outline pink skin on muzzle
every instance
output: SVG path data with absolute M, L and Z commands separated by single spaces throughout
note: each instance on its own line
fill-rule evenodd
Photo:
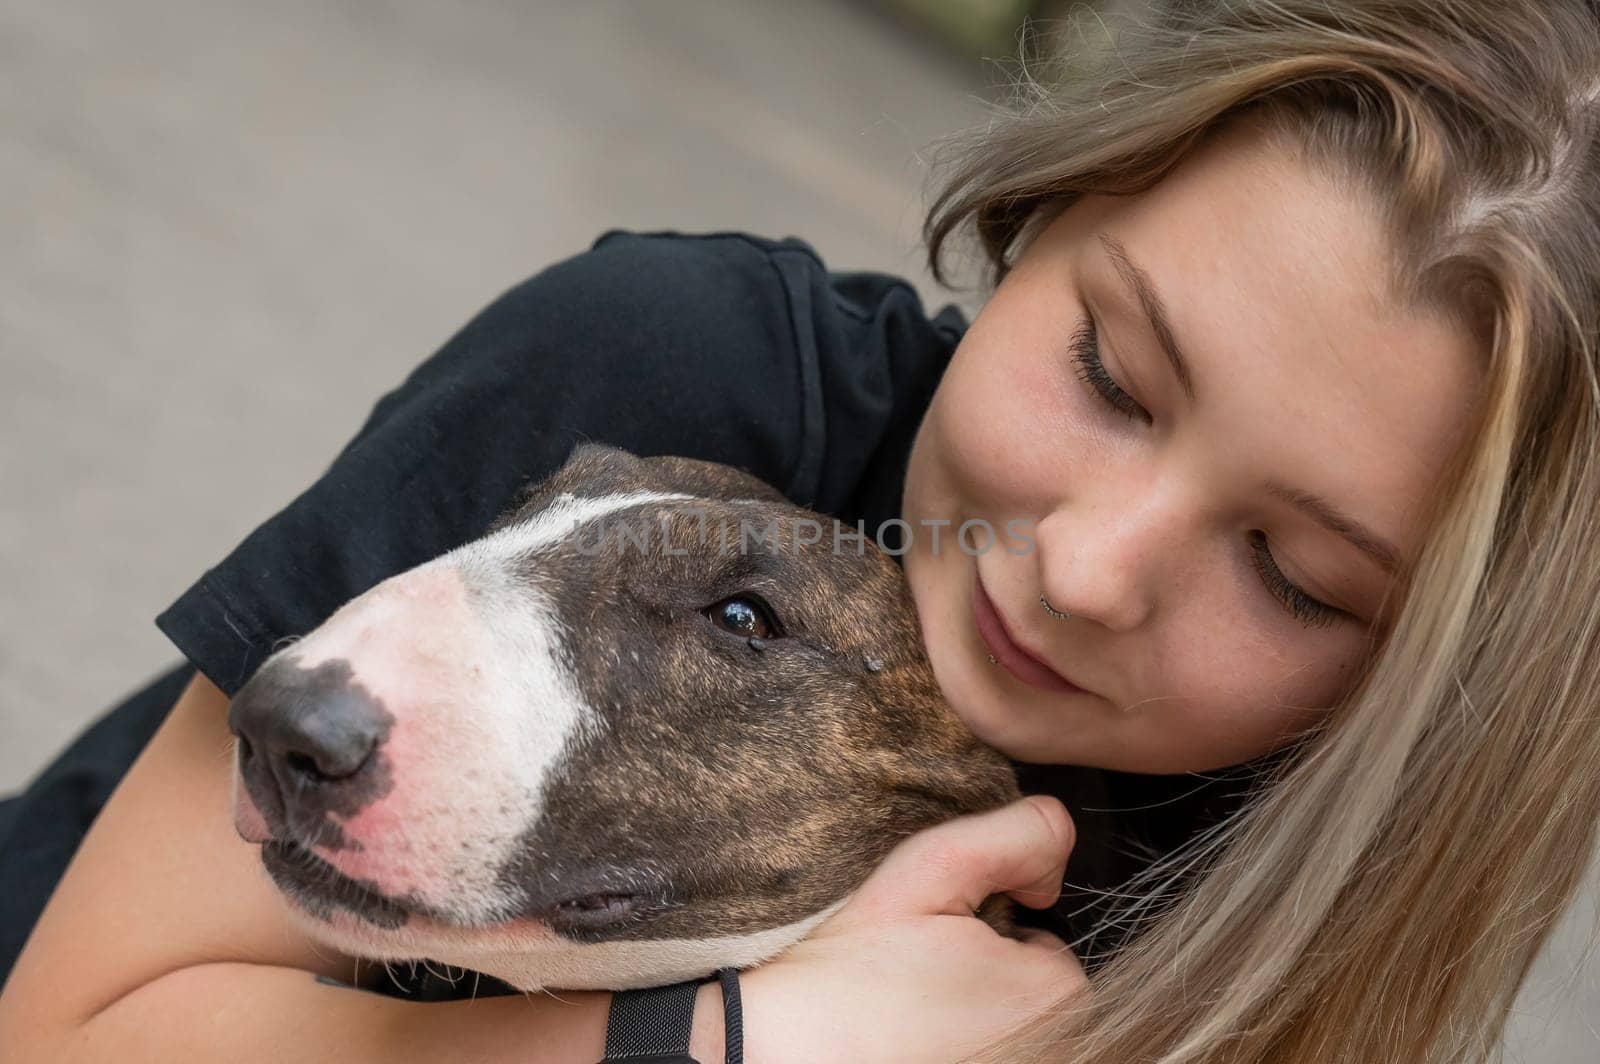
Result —
M 312 852 L 341 872 L 396 900 L 412 898 L 452 911 L 460 899 L 468 910 L 493 904 L 494 876 L 510 845 L 526 826 L 536 782 L 518 777 L 518 737 L 506 714 L 485 713 L 475 707 L 505 705 L 503 654 L 496 657 L 484 626 L 473 613 L 457 569 L 436 563 L 391 578 L 346 605 L 315 631 L 286 651 L 301 668 L 311 669 L 336 658 L 349 664 L 355 681 L 395 719 L 376 754 L 392 785 L 352 816 L 327 815 L 340 828 L 344 846 L 315 846 Z M 262 815 L 234 770 L 234 823 L 242 838 L 257 844 L 271 838 Z

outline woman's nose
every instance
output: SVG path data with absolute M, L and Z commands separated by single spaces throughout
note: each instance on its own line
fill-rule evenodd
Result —
M 1186 549 L 1183 543 L 1183 519 L 1174 506 L 1152 493 L 1141 498 L 1128 493 L 1105 505 L 1079 499 L 1066 501 L 1041 520 L 1034 532 L 1041 588 L 1053 607 L 1115 631 L 1130 631 L 1146 623 L 1164 595 L 1174 590 L 1170 574 Z

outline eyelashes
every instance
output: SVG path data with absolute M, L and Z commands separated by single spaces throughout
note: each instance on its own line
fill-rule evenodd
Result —
M 1247 536 L 1251 564 L 1268 591 L 1291 616 L 1307 628 L 1321 628 L 1331 623 L 1343 612 L 1314 598 L 1287 578 L 1272 557 L 1265 532 L 1253 529 Z M 1111 377 L 1100 356 L 1097 329 L 1093 319 L 1087 317 L 1080 322 L 1069 343 L 1069 350 L 1076 374 L 1114 411 L 1132 420 L 1152 423 L 1151 415 Z
M 1275 562 L 1269 550 L 1265 534 L 1253 529 L 1249 535 L 1252 564 L 1269 590 L 1298 621 L 1308 628 L 1325 627 L 1337 617 L 1339 611 L 1313 598 L 1286 578 Z
M 1097 329 L 1092 319 L 1084 318 L 1073 335 L 1069 347 L 1078 377 L 1090 386 L 1113 409 L 1131 419 L 1148 423 L 1152 420 L 1147 411 L 1123 389 L 1116 382 L 1107 371 L 1099 353 Z

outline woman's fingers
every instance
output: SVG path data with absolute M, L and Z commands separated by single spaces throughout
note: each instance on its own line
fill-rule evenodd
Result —
M 1059 898 L 1067 859 L 1075 840 L 1075 829 L 1065 807 L 1051 796 L 1031 796 L 998 809 L 967 816 L 930 828 L 901 842 L 863 886 L 850 905 L 868 919 L 896 913 L 969 915 L 990 895 L 1004 892 L 1028 907 L 1044 908 Z

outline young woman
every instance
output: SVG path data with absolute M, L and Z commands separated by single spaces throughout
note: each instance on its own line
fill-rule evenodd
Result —
M 1600 568 L 1592 544 L 1600 532 L 1600 14 L 1582 0 L 1264 1 L 1185 9 L 1099 74 L 1074 81 L 976 139 L 928 219 L 932 262 L 958 227 L 973 223 L 998 284 L 970 329 L 949 311 L 929 322 L 902 285 L 867 275 L 827 275 L 803 244 L 739 237 L 613 236 L 505 296 L 383 402 L 324 478 L 199 582 L 159 622 L 200 669 L 80 846 L 0 999 L 0 1046 L 8 1059 L 598 1060 L 608 994 L 418 1004 L 327 985 L 307 973 L 350 978 L 350 960 L 314 950 L 292 927 L 228 819 L 225 701 L 280 637 L 307 630 L 364 587 L 478 533 L 523 477 L 551 469 L 577 436 L 743 464 L 809 505 L 852 519 L 1031 521 L 1032 550 L 971 555 L 915 534 L 904 562 L 939 685 L 976 732 L 1020 763 L 1038 797 L 908 839 L 841 913 L 781 959 L 744 975 L 746 1046 L 750 1060 L 1455 1061 L 1489 1056 L 1518 983 L 1584 869 L 1600 808 Z M 1022 943 L 998 937 L 968 914 L 993 890 L 1042 907 L 1058 901 L 1067 853 L 1068 897 Z M 700 1059 L 719 1060 L 716 989 L 705 990 L 695 1029 Z

